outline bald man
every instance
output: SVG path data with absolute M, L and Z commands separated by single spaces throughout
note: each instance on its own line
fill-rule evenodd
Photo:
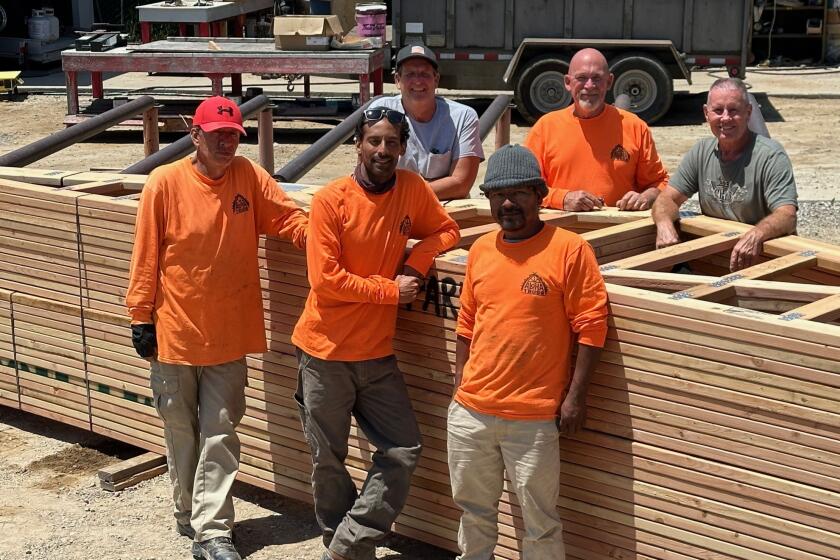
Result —
M 573 99 L 573 105 L 545 115 L 536 122 L 524 142 L 536 156 L 550 192 L 542 204 L 546 207 L 571 211 L 591 211 L 607 206 L 616 206 L 621 210 L 635 211 L 650 209 L 659 192 L 668 185 L 668 174 L 658 155 L 648 125 L 634 114 L 606 104 L 606 95 L 612 86 L 614 77 L 610 72 L 606 58 L 597 50 L 588 48 L 577 52 L 572 59 L 564 82 Z

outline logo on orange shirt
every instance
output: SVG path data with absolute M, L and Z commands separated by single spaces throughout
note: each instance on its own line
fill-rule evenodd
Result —
M 411 233 L 412 223 L 410 218 L 407 214 L 401 222 L 399 230 L 400 234 L 407 237 Z
M 630 154 L 626 150 L 621 144 L 617 144 L 612 150 L 610 154 L 611 159 L 615 161 L 622 161 L 626 162 L 630 160 Z
M 548 295 L 548 286 L 538 274 L 532 272 L 525 280 L 522 285 L 521 290 L 524 293 L 529 295 L 544 296 Z
M 248 200 L 244 196 L 240 194 L 236 194 L 233 200 L 232 205 L 232 209 L 235 215 L 236 214 L 244 213 L 248 211 L 250 206 Z

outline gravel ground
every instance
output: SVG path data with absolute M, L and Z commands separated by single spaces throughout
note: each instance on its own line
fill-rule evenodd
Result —
M 89 560 L 92 556 L 99 560 L 156 560 L 189 559 L 190 540 L 175 534 L 168 476 L 160 476 L 119 492 L 106 492 L 98 487 L 96 470 L 141 453 L 138 449 L 97 435 L 0 405 L 0 560 Z M 311 506 L 246 484 L 237 483 L 233 489 L 237 519 L 234 532 L 240 554 L 249 560 L 319 560 L 323 551 Z M 453 554 L 395 534 L 376 550 L 378 559 L 453 560 Z

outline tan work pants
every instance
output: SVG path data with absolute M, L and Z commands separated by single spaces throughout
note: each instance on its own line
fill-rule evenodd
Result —
M 498 537 L 498 502 L 503 490 L 504 474 L 506 470 L 522 511 L 525 532 L 522 538 L 521 560 L 565 560 L 561 520 L 556 507 L 560 488 L 559 436 L 555 421 L 510 420 L 476 412 L 454 401 L 449 406 L 447 431 L 448 459 L 454 501 L 463 510 L 458 535 L 458 542 L 461 553 L 458 560 L 493 560 Z
M 152 360 L 150 380 L 156 409 L 164 424 L 168 466 L 172 484 L 176 521 L 182 525 L 191 524 L 198 542 L 221 536 L 231 537 L 234 520 L 234 512 L 231 489 L 239 468 L 240 442 L 235 430 L 245 412 L 244 388 L 247 383 L 247 367 L 243 359 L 213 366 L 194 366 L 167 364 Z

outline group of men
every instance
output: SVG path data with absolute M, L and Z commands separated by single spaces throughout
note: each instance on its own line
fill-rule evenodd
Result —
M 401 95 L 375 102 L 358 121 L 355 139 L 358 162 L 353 172 L 328 184 L 314 195 L 308 217 L 286 195 L 269 174 L 236 152 L 244 128 L 238 106 L 221 96 L 205 100 L 196 112 L 190 133 L 197 153 L 153 171 L 140 198 L 127 301 L 134 347 L 148 361 L 155 407 L 163 421 L 177 532 L 192 539 L 192 555 L 199 560 L 239 560 L 233 539 L 234 513 L 231 488 L 239 467 L 239 441 L 235 431 L 245 412 L 246 354 L 266 351 L 257 257 L 260 234 L 279 235 L 305 251 L 310 291 L 292 337 L 298 360 L 297 406 L 312 458 L 312 485 L 316 518 L 323 535 L 323 560 L 370 560 L 404 505 L 422 446 L 420 432 L 392 346 L 398 306 L 415 300 L 436 255 L 456 245 L 460 232 L 439 201 L 467 196 L 483 159 L 476 111 L 436 96 L 439 74 L 434 53 L 420 44 L 399 51 L 395 77 Z M 747 130 L 751 106 L 742 82 L 728 78 L 713 84 L 704 111 L 715 138 L 698 141 L 671 178 L 661 163 L 648 127 L 635 116 L 605 103 L 613 79 L 603 54 L 588 48 L 573 56 L 565 82 L 574 104 L 538 120 L 522 146 L 505 146 L 491 155 L 481 188 L 501 229 L 479 238 L 471 247 L 459 302 L 454 389 L 447 422 L 448 461 L 454 501 L 463 511 L 458 536 L 462 560 L 490 560 L 497 541 L 497 518 L 505 471 L 517 496 L 525 526 L 522 547 L 523 560 L 564 559 L 561 522 L 556 507 L 560 487 L 559 436 L 583 429 L 587 388 L 607 333 L 607 294 L 592 248 L 579 236 L 540 221 L 541 206 L 587 212 L 614 205 L 625 211 L 651 210 L 657 226 L 657 248 L 680 242 L 676 227 L 679 205 L 696 192 L 704 213 L 754 224 L 733 250 L 732 269 L 750 266 L 764 241 L 795 229 L 796 194 L 789 160 L 778 143 Z M 345 467 L 352 416 L 376 449 L 366 480 L 358 491 Z M 417 240 L 406 257 L 408 239 Z

